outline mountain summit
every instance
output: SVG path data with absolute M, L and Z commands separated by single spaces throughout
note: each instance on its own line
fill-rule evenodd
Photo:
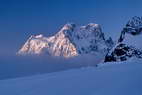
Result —
M 132 58 L 136 57 L 137 58 L 142 58 L 142 44 L 140 44 L 142 41 L 142 17 L 139 17 L 135 16 L 133 17 L 128 21 L 123 29 L 122 28 L 121 34 L 118 40 L 118 42 L 114 48 L 106 55 L 105 62 L 118 61 L 124 61 L 129 59 Z
M 89 54 L 93 55 L 94 54 L 100 54 L 104 56 L 105 56 L 109 49 L 110 50 L 112 48 L 113 44 L 113 42 L 111 38 L 107 39 L 107 41 L 104 35 L 104 34 L 101 29 L 101 26 L 98 24 L 91 23 L 85 26 L 77 27 L 75 24 L 71 23 L 67 23 L 69 24 L 65 24 L 61 30 L 54 35 L 50 37 L 45 37 L 42 35 L 31 36 L 22 47 L 18 52 L 19 55 L 23 55 L 32 54 L 36 55 L 47 54 L 53 56 L 60 56 L 68 58 L 70 57 L 82 55 Z

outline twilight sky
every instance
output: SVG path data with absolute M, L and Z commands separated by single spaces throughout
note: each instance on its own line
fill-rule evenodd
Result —
M 142 16 L 142 0 L 0 0 L 0 55 L 8 55 L 15 54 L 15 53 L 24 43 L 29 36 L 33 34 L 43 34 L 47 36 L 52 35 L 59 30 L 62 26 L 68 22 L 73 22 L 77 24 L 78 25 L 84 25 L 89 23 L 92 22 L 96 23 L 101 24 L 103 32 L 107 35 L 105 36 L 112 36 L 114 40 L 115 39 L 119 36 L 121 30 L 127 21 L 133 16 Z

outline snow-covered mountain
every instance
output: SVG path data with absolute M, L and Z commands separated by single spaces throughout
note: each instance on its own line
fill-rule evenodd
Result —
M 101 56 L 103 56 L 99 58 L 102 60 L 105 60 L 105 62 L 116 61 L 124 61 L 128 59 L 133 57 L 142 58 L 142 44 L 139 43 L 142 42 L 142 33 L 141 35 L 142 29 L 142 17 L 139 17 L 135 16 L 127 22 L 123 29 L 122 28 L 121 34 L 119 38 L 117 43 L 114 46 L 114 43 L 111 38 L 107 39 L 105 37 L 100 25 L 98 24 L 90 23 L 87 25 L 79 27 L 72 23 L 67 23 L 69 24 L 64 25 L 62 29 L 54 35 L 50 37 L 44 37 L 43 35 L 31 36 L 24 45 L 19 51 L 18 54 L 22 55 L 33 54 L 39 55 L 43 54 L 47 54 L 53 56 L 60 56 L 68 58 L 70 57 L 84 55 L 94 55 L 94 57 Z
M 67 23 L 69 24 L 64 25 L 62 29 L 54 35 L 50 37 L 44 37 L 43 35 L 31 36 L 23 46 L 18 52 L 18 54 L 22 55 L 31 54 L 38 54 L 36 55 L 44 54 L 48 54 L 52 56 L 57 56 L 70 57 L 82 55 L 87 54 L 96 54 L 94 55 L 100 54 L 104 56 L 108 51 L 108 50 L 112 48 L 113 44 L 114 44 L 111 38 L 110 38 L 107 40 L 105 39 L 104 34 L 101 29 L 101 26 L 97 24 L 91 23 L 85 26 L 77 27 L 76 26 L 76 25 L 72 23 Z
M 142 17 L 140 17 L 134 16 L 136 17 L 131 17 L 133 18 L 129 20 L 126 25 L 123 29 L 121 33 L 119 40 L 118 38 L 118 43 L 116 45 L 107 55 L 105 59 L 105 62 L 116 61 L 124 61 L 130 58 L 134 57 L 138 58 L 142 58 L 142 43 L 141 45 L 142 39 Z

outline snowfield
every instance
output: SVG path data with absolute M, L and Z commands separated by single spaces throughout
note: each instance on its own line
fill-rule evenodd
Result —
M 102 64 L 97 67 L 89 67 L 77 69 L 73 69 L 71 70 L 53 73 L 51 73 L 40 75 L 28 77 L 19 78 L 3 80 L 0 80 L 0 95 L 142 95 L 142 61 L 132 62 L 128 62 L 112 63 L 108 63 Z

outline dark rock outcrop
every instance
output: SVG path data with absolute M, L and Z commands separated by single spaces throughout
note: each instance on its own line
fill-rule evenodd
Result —
M 125 61 L 129 59 L 130 58 L 134 57 L 138 58 L 142 58 L 142 51 L 138 48 L 134 46 L 136 45 L 131 44 L 133 45 L 130 45 L 126 42 L 132 43 L 128 41 L 125 40 L 129 40 L 125 37 L 129 37 L 129 35 L 131 36 L 138 37 L 136 36 L 141 35 L 142 31 L 142 17 L 135 17 L 137 16 L 134 17 L 130 20 L 128 21 L 126 25 L 123 29 L 116 45 L 113 49 L 109 51 L 109 52 L 106 56 L 104 62 L 110 62 L 121 61 Z M 135 42 L 135 44 L 139 44 L 139 42 Z M 128 38 L 130 39 L 132 38 Z M 141 39 L 140 37 L 139 39 Z

